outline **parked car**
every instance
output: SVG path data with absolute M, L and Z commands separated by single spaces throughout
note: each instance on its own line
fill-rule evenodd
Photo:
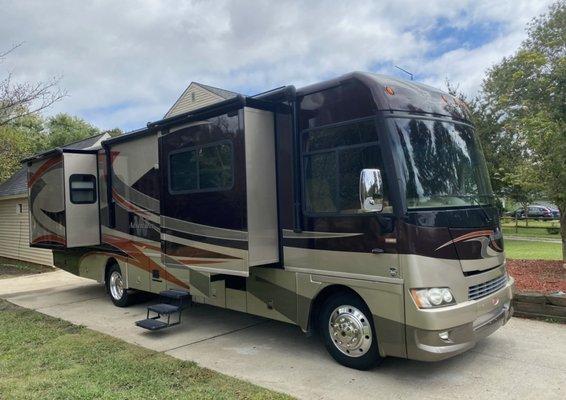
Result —
M 560 220 L 560 211 L 556 208 L 550 208 L 550 210 L 552 213 L 553 219 L 558 220 Z
M 551 220 L 559 217 L 559 213 L 556 209 L 558 217 L 555 216 L 552 209 L 544 206 L 536 205 L 531 205 L 527 207 L 528 213 L 528 217 L 537 220 Z M 524 208 L 519 208 L 512 213 L 512 216 L 518 219 L 525 219 L 526 217 Z

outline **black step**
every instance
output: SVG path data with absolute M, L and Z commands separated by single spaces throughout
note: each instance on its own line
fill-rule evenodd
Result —
M 161 315 L 166 315 L 181 311 L 179 310 L 181 309 L 177 306 L 172 305 L 163 303 L 159 304 L 158 304 L 147 306 L 148 310 L 152 311 Z
M 154 331 L 162 329 L 167 327 L 170 326 L 170 325 L 162 321 L 155 319 L 148 318 L 148 319 L 141 320 L 136 322 L 135 324 L 139 327 L 149 330 Z
M 189 293 L 185 291 L 177 290 L 169 289 L 171 290 L 166 290 L 159 293 L 160 296 L 164 297 L 178 300 L 186 297 L 189 296 Z

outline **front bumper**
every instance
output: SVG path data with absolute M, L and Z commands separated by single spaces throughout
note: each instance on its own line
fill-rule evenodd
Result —
M 448 326 L 443 329 L 430 330 L 407 326 L 407 355 L 409 359 L 424 361 L 437 361 L 452 357 L 473 348 L 478 341 L 488 336 L 507 323 L 513 314 L 512 299 L 512 289 L 513 281 L 511 278 L 506 286 L 491 295 L 476 301 L 469 301 L 465 308 L 470 308 L 464 311 L 461 306 L 453 310 L 454 313 L 468 312 L 472 309 L 476 310 L 476 318 L 469 322 L 455 326 Z M 450 311 L 445 309 L 441 311 L 445 316 Z

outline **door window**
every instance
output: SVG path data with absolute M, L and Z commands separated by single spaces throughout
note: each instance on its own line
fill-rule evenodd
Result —
M 70 199 L 71 203 L 76 204 L 92 204 L 96 202 L 96 179 L 94 175 L 84 174 L 72 174 L 69 179 L 70 195 Z

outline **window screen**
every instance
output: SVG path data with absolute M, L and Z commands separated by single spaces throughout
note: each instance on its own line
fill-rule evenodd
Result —
M 169 160 L 170 193 L 182 193 L 198 191 L 207 191 L 226 190 L 232 187 L 233 181 L 233 154 L 231 142 L 221 142 L 219 143 L 195 147 L 170 154 Z
M 70 195 L 70 199 L 71 203 L 76 204 L 91 204 L 96 202 L 96 179 L 94 175 L 82 174 L 72 174 L 69 179 Z
M 303 132 L 303 146 L 305 150 L 303 154 L 305 198 L 306 211 L 313 213 L 355 213 L 360 212 L 359 190 L 359 180 L 360 172 L 365 168 L 378 168 L 383 172 L 380 149 L 377 140 L 377 134 L 374 120 L 366 120 L 337 127 L 313 129 Z

